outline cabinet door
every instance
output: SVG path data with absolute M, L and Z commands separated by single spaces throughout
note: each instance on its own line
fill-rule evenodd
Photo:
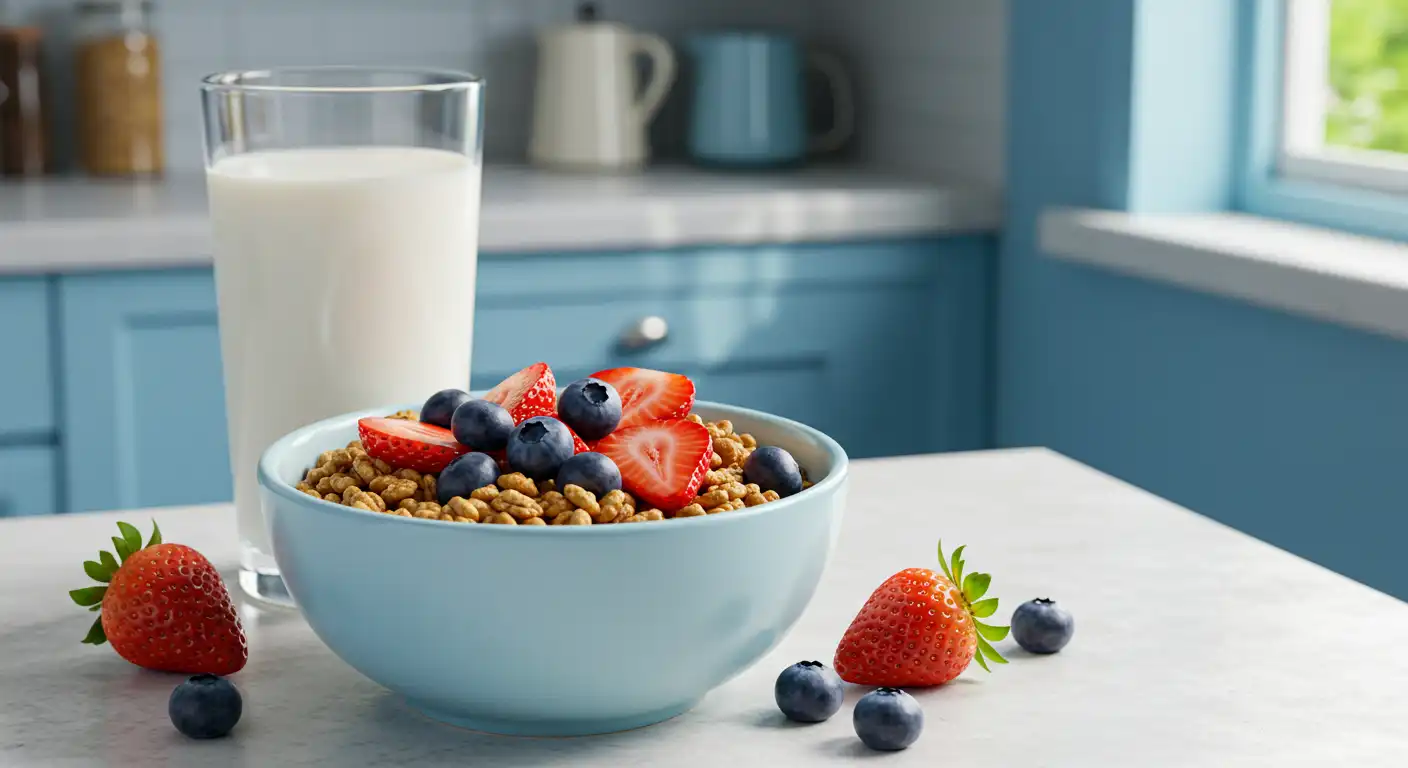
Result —
M 55 450 L 51 447 L 13 447 L 0 449 L 0 517 L 52 514 L 56 511 L 57 480 L 54 472 Z
M 0 437 L 52 440 L 54 424 L 49 293 L 49 287 L 45 277 L 0 279 L 0 361 L 4 361 L 4 375 L 0 377 Z
M 74 511 L 229 501 L 232 497 L 213 275 L 207 270 L 85 274 L 60 278 L 61 353 L 64 375 L 62 422 L 64 468 L 68 505 Z

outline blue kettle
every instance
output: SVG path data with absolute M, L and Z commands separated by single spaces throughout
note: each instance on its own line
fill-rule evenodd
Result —
M 795 164 L 810 154 L 836 151 L 850 138 L 855 123 L 851 80 L 839 60 L 828 53 L 806 47 L 791 36 L 764 32 L 725 31 L 695 34 L 685 42 L 695 66 L 692 110 L 688 126 L 687 147 L 691 157 L 704 164 L 745 167 L 759 167 Z M 833 118 L 830 130 L 815 135 L 808 133 L 805 79 L 810 68 L 824 75 L 832 95 Z

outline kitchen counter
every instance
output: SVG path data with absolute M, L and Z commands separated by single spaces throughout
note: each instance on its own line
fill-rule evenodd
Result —
M 772 681 L 784 666 L 800 659 L 830 660 L 836 641 L 872 589 L 903 566 L 933 566 L 935 539 L 968 544 L 969 568 L 991 573 L 1003 620 L 1025 598 L 1050 595 L 1070 607 L 1078 621 L 1074 641 L 1060 654 L 1041 658 L 1021 652 L 1010 639 L 997 646 L 1012 662 L 987 674 L 973 666 L 952 684 L 916 693 L 927 714 L 926 732 L 910 750 L 885 756 L 886 765 L 1042 766 L 1402 766 L 1408 751 L 1408 703 L 1401 688 L 1408 675 L 1408 605 L 1042 449 L 857 461 L 840 546 L 810 607 L 794 631 L 765 659 L 674 721 L 620 734 L 574 739 L 516 739 L 464 731 L 425 719 L 332 656 L 296 613 L 242 607 L 252 660 L 234 679 L 245 694 L 245 717 L 229 739 L 200 743 L 179 737 L 166 718 L 166 698 L 180 677 L 137 670 L 105 648 L 79 644 L 90 620 L 63 593 L 86 582 L 80 564 L 108 540 L 118 519 L 159 521 L 167 540 L 193 544 L 228 573 L 236 554 L 232 510 L 225 506 L 0 521 L 0 763 L 9 766 L 104 763 L 114 765 L 558 765 L 587 766 L 852 765 L 872 756 L 853 735 L 849 710 L 863 689 L 851 689 L 843 711 L 827 723 L 799 727 L 783 721 L 772 701 Z M 552 653 L 579 653 L 585 664 L 599 648 L 556 638 Z
M 494 253 L 659 248 L 716 244 L 753 244 L 862 239 L 992 231 L 998 226 L 1001 200 L 989 191 L 914 181 L 843 167 L 821 167 L 793 172 L 727 174 L 682 167 L 660 167 L 638 175 L 608 176 L 567 175 L 514 166 L 490 166 L 485 170 L 481 225 L 481 251 Z M 148 182 L 62 179 L 0 184 L 0 274 L 12 274 L 210 264 L 211 250 L 203 177 L 195 174 Z

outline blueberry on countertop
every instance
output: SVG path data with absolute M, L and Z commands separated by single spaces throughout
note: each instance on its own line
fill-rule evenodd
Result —
M 773 446 L 762 446 L 751 452 L 744 465 L 744 482 L 758 485 L 764 491 L 773 490 L 781 497 L 787 497 L 802 490 L 802 479 L 800 467 L 790 453 L 781 448 Z
M 786 668 L 777 678 L 774 689 L 775 699 L 779 708 L 788 719 L 799 722 L 815 723 L 827 720 L 841 708 L 845 696 L 841 679 L 834 670 L 817 661 L 802 661 Z
M 512 415 L 500 405 L 484 400 L 471 399 L 460 404 L 455 410 L 449 425 L 457 441 L 478 451 L 496 451 L 505 448 L 510 434 L 514 427 Z
M 877 689 L 863 696 L 856 704 L 853 714 L 853 724 L 858 737 L 871 749 L 889 751 L 902 750 L 913 744 L 921 735 L 924 724 L 924 712 L 916 700 L 907 693 L 899 689 L 886 687 Z
M 622 417 L 622 399 L 613 385 L 595 378 L 584 378 L 572 382 L 563 389 L 558 401 L 558 415 L 583 440 L 593 442 L 609 435 L 618 425 Z
M 527 419 L 513 429 L 507 443 L 507 459 L 511 468 L 536 480 L 554 479 L 562 465 L 574 454 L 573 434 L 563 422 L 551 416 L 540 416 Z
M 1022 604 L 1014 612 L 1010 623 L 1012 636 L 1024 650 L 1039 654 L 1049 654 L 1058 652 L 1070 641 L 1074 630 L 1074 619 L 1070 613 L 1049 598 L 1038 598 Z
M 603 454 L 594 452 L 587 452 L 571 456 L 563 463 L 556 476 L 556 487 L 560 491 L 570 484 L 579 486 L 600 498 L 608 492 L 622 488 L 622 478 L 619 469 L 613 460 Z
M 222 737 L 228 734 L 240 719 L 242 712 L 242 698 L 236 687 L 225 678 L 209 674 L 200 674 L 189 678 L 174 689 L 168 701 L 168 714 L 176 729 L 190 738 L 207 739 Z
M 452 415 L 460 405 L 471 399 L 469 393 L 456 389 L 446 389 L 435 393 L 426 400 L 420 411 L 420 421 L 449 429 L 450 428 Z
M 472 452 L 460 456 L 451 461 L 440 474 L 436 483 L 437 501 L 442 505 L 448 504 L 451 499 L 457 496 L 468 499 L 474 490 L 495 483 L 500 473 L 497 461 L 487 454 L 480 452 Z

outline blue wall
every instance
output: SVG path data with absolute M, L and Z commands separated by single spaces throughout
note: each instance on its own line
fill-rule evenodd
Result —
M 1233 126 L 1197 118 L 1229 113 L 1230 81 L 1207 89 L 1140 89 L 1179 64 L 1176 56 L 1153 62 L 1135 56 L 1138 36 L 1158 27 L 1139 17 L 1158 0 L 1083 0 L 1079 3 L 1012 0 L 1010 10 L 1008 209 L 999 269 L 997 440 L 1002 445 L 1044 444 L 1204 514 L 1400 597 L 1408 597 L 1408 569 L 1402 568 L 1401 540 L 1408 535 L 1408 473 L 1403 470 L 1408 437 L 1408 344 L 1203 295 L 1048 260 L 1037 245 L 1037 216 L 1050 206 L 1092 206 L 1143 210 L 1178 209 L 1217 195 L 1187 191 L 1209 178 L 1226 177 L 1225 153 L 1186 153 L 1209 137 L 1179 143 L 1174 99 L 1185 100 L 1186 130 L 1230 134 Z M 1216 31 L 1186 55 L 1232 61 L 1230 5 L 1199 1 L 1180 8 L 1199 7 Z M 1157 128 L 1137 119 L 1152 109 L 1173 120 L 1167 141 L 1152 141 L 1140 132 Z M 1197 568 L 1199 552 L 1172 553 Z

